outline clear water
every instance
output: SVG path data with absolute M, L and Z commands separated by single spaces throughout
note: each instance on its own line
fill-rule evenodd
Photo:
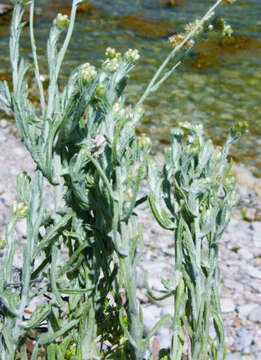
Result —
M 235 121 L 248 121 L 250 126 L 249 134 L 241 139 L 231 152 L 236 160 L 255 166 L 257 174 L 261 175 L 261 15 L 261 0 L 238 0 L 233 6 L 222 7 L 218 12 L 231 24 L 239 43 L 234 45 L 231 50 L 212 44 L 200 44 L 175 73 L 160 89 L 147 100 L 146 107 L 147 114 L 140 130 L 147 132 L 151 135 L 156 148 L 164 147 L 168 140 L 168 130 L 178 122 L 184 120 L 203 123 L 209 136 L 217 142 L 223 142 L 225 133 Z M 129 48 L 137 48 L 142 56 L 129 81 L 128 94 L 128 101 L 132 103 L 138 100 L 152 75 L 169 51 L 168 34 L 175 33 L 183 30 L 185 24 L 201 16 L 214 1 L 206 0 L 177 0 L 177 7 L 169 7 L 157 0 L 91 0 L 88 2 L 97 8 L 89 14 L 83 13 L 79 14 L 75 31 L 65 63 L 64 76 L 68 74 L 74 65 L 88 61 L 98 66 L 103 58 L 106 47 L 111 46 L 123 51 Z M 36 0 L 36 37 L 42 72 L 46 73 L 47 63 L 45 52 L 46 40 L 51 22 L 57 12 L 61 12 L 70 5 L 70 1 L 55 0 Z M 9 73 L 8 48 L 9 25 L 0 25 L 0 58 L 1 64 L 0 75 Z M 26 57 L 30 60 L 28 30 L 26 28 L 22 40 L 22 48 Z M 243 46 L 239 40 L 243 39 Z

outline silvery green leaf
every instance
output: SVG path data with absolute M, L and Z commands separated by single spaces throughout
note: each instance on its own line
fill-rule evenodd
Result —
M 11 101 L 11 97 L 7 81 L 0 81 L 0 108 L 6 112 L 9 116 L 11 113 L 12 106 Z

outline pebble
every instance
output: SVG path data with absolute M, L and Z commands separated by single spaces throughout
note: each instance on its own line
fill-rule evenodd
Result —
M 0 127 L 3 129 L 7 127 L 8 125 L 8 123 L 6 119 L 1 119 L 0 122 Z
M 239 306 L 237 310 L 238 310 L 239 314 L 240 317 L 247 318 L 250 313 L 253 309 L 257 308 L 258 304 L 254 303 L 248 303 L 250 304 L 246 304 Z
M 252 277 L 259 279 L 261 279 L 261 271 L 257 269 L 254 267 L 248 266 L 247 269 L 246 268 L 248 274 Z
M 253 259 L 254 256 L 253 255 L 249 250 L 244 247 L 243 246 L 240 250 L 239 248 L 238 254 L 245 260 L 249 260 Z
M 261 236 L 261 222 L 259 221 L 255 221 L 251 223 L 251 226 L 253 230 L 257 235 Z
M 161 310 L 158 306 L 154 305 L 147 305 L 142 308 L 143 317 L 144 325 L 144 330 L 143 328 L 144 336 L 145 336 L 149 333 L 155 324 L 160 320 L 161 316 Z
M 160 345 L 160 349 L 166 349 L 170 348 L 171 344 L 171 333 L 168 329 L 164 328 L 163 328 L 159 330 L 159 335 L 158 333 L 157 338 L 158 340 Z
M 240 353 L 232 353 L 234 354 L 229 354 L 226 356 L 226 360 L 242 360 L 241 355 Z
M 236 350 L 241 351 L 246 353 L 249 352 L 249 347 L 253 341 L 254 337 L 254 335 L 245 328 L 243 327 L 241 327 L 237 333 L 236 346 Z
M 21 219 L 16 225 L 16 230 L 18 231 L 18 235 L 23 236 L 21 237 L 26 237 L 27 235 L 27 230 L 26 219 L 24 218 L 25 219 Z
M 260 306 L 255 308 L 250 312 L 248 319 L 249 317 L 249 321 L 250 320 L 254 322 L 261 323 L 261 308 Z
M 23 149 L 20 147 L 15 147 L 13 150 L 13 151 L 15 155 L 16 156 L 20 157 L 24 157 L 25 153 L 24 155 L 24 149 Z
M 232 312 L 235 310 L 236 306 L 234 302 L 231 298 L 221 298 L 221 308 L 223 313 Z

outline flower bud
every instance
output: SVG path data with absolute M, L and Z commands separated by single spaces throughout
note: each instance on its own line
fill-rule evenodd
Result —
M 97 72 L 94 66 L 93 66 L 88 63 L 86 63 L 81 66 L 81 76 L 82 80 L 84 83 L 88 83 L 94 80 L 97 76 Z
M 19 218 L 23 218 L 26 217 L 28 208 L 24 203 L 25 202 L 20 202 L 14 201 L 13 204 L 13 213 L 19 217 Z
M 232 129 L 232 131 L 233 133 L 244 134 L 248 132 L 248 123 L 246 122 L 238 122 L 236 123 L 235 123 Z
M 137 62 L 138 61 L 140 57 L 139 53 L 137 49 L 130 49 L 124 54 L 124 58 L 129 61 L 133 62 Z
M 62 30 L 66 29 L 69 25 L 70 21 L 67 15 L 64 15 L 60 13 L 58 13 L 57 17 L 56 15 L 55 23 L 58 27 L 59 28 Z
M 221 159 L 222 151 L 222 147 L 220 146 L 216 146 L 213 153 L 213 160 L 215 161 L 219 161 Z
M 105 90 L 105 89 L 103 85 L 99 84 L 96 89 L 95 95 L 98 97 L 102 96 L 103 94 L 104 96 Z
M 129 188 L 127 189 L 125 195 L 126 193 L 126 197 L 127 201 L 131 201 L 133 197 L 133 192 L 131 188 Z
M 6 240 L 0 240 L 0 250 L 4 249 L 8 244 Z
M 151 146 L 151 139 L 144 133 L 142 133 L 140 137 L 138 139 L 138 146 L 142 149 L 147 148 Z
M 107 58 L 112 59 L 116 57 L 117 55 L 116 50 L 114 48 L 108 47 L 107 48 L 105 54 Z
M 20 0 L 20 4 L 24 6 L 28 6 L 31 5 L 32 1 L 24 0 Z
M 229 187 L 233 187 L 235 183 L 235 179 L 233 175 L 229 173 L 225 179 L 224 184 L 225 186 Z
M 229 25 L 225 25 L 223 30 L 222 33 L 223 36 L 230 37 L 232 35 L 233 31 L 232 27 Z
M 118 69 L 120 62 L 120 60 L 116 57 L 115 57 L 111 59 L 107 59 L 103 64 L 103 67 L 105 71 L 108 71 L 113 73 L 114 72 Z

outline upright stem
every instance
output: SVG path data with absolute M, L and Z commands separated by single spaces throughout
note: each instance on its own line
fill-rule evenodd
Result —
M 191 32 L 189 32 L 182 42 L 175 47 L 166 58 L 158 69 L 155 73 L 147 87 L 145 91 L 138 102 L 138 104 L 139 104 L 143 103 L 152 90 L 156 81 L 162 72 L 169 62 L 170 60 L 174 59 L 178 51 L 183 47 L 185 43 L 193 37 L 201 26 L 210 16 L 213 11 L 219 6 L 222 1 L 223 0 L 217 0 L 215 4 L 211 7 L 199 22 Z M 168 76 L 164 77 L 164 81 L 170 74 L 169 72 Z M 160 83 L 162 82 L 160 79 Z
M 30 26 L 30 34 L 32 53 L 34 61 L 35 73 L 36 80 L 38 85 L 40 94 L 40 98 L 41 108 L 43 116 L 44 116 L 45 112 L 45 103 L 43 86 L 40 78 L 39 65 L 38 67 L 37 52 L 35 42 L 34 31 L 33 26 L 34 26 L 33 22 L 34 10 L 34 0 L 32 0 L 30 7 L 30 22 L 29 20 Z

